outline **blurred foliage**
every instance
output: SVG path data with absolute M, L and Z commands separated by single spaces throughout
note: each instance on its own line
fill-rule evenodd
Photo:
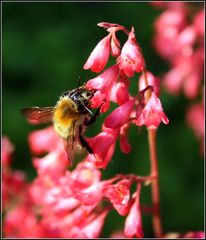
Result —
M 13 159 L 13 167 L 26 171 L 29 181 L 36 175 L 31 162 L 31 155 L 27 141 L 27 136 L 30 132 L 43 127 L 29 125 L 21 115 L 19 111 L 22 107 L 31 106 L 53 106 L 62 92 L 77 87 L 79 75 L 82 83 L 97 75 L 82 69 L 84 63 L 97 42 L 107 33 L 102 29 L 97 27 L 97 23 L 104 21 L 118 23 L 128 28 L 135 27 L 137 39 L 141 45 L 148 69 L 156 75 L 160 75 L 168 70 L 167 64 L 156 54 L 152 44 L 154 19 L 160 14 L 160 10 L 154 8 L 147 3 L 131 2 L 103 2 L 98 3 L 68 2 L 35 2 L 3 2 L 3 54 L 3 89 L 2 93 L 3 97 L 2 123 L 3 134 L 8 135 L 15 146 L 15 153 Z M 199 230 L 203 229 L 203 209 L 204 205 L 203 176 L 203 160 L 199 153 L 199 146 L 193 132 L 187 126 L 185 122 L 186 107 L 190 102 L 182 96 L 178 97 L 171 96 L 163 91 L 161 97 L 165 112 L 169 116 L 170 122 L 169 126 L 161 125 L 158 131 L 158 150 L 161 192 L 161 207 L 163 218 L 164 231 L 178 231 Z M 118 173 L 134 173 L 142 175 L 149 173 L 149 166 L 147 138 L 147 132 L 143 127 L 140 131 L 133 125 L 130 130 L 130 141 L 133 148 L 129 155 L 121 154 L 118 143 L 113 160 L 103 172 L 104 178 L 111 177 Z M 103 236 L 109 236 L 114 229 L 123 226 L 124 218 L 119 216 L 113 210 L 106 219 Z M 108 113 L 99 117 L 98 121 L 86 131 L 86 136 L 92 136 L 99 132 L 104 118 Z M 143 221 L 145 237 L 152 236 L 151 220 L 150 216 L 144 214 Z M 148 186 L 142 189 L 141 203 L 150 203 L 150 190 Z M 134 78 L 130 88 L 133 95 L 137 93 L 137 82 Z M 118 37 L 123 41 L 127 40 L 124 35 L 119 33 Z

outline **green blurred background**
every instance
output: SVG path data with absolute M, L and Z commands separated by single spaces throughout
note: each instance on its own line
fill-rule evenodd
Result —
M 31 162 L 31 156 L 26 136 L 32 131 L 45 126 L 30 126 L 21 115 L 19 111 L 22 107 L 31 106 L 53 106 L 62 92 L 77 87 L 79 75 L 82 83 L 97 75 L 82 69 L 87 58 L 99 40 L 107 34 L 103 29 L 97 27 L 97 23 L 104 21 L 118 23 L 129 29 L 134 26 L 137 39 L 141 46 L 144 54 L 148 69 L 156 75 L 160 75 L 168 70 L 169 66 L 155 52 L 152 42 L 154 32 L 153 28 L 154 20 L 162 12 L 146 3 L 131 2 L 127 3 L 107 3 L 77 3 L 71 2 L 57 3 L 53 2 L 47 3 L 9 3 L 4 2 L 3 7 L 3 89 L 2 93 L 3 97 L 2 123 L 3 133 L 9 137 L 15 146 L 15 153 L 13 157 L 13 167 L 25 171 L 29 180 L 33 179 L 36 175 Z M 162 124 L 158 131 L 158 150 L 160 177 L 161 208 L 163 219 L 164 232 L 173 231 L 183 232 L 191 230 L 203 230 L 204 189 L 204 163 L 202 158 L 199 154 L 199 145 L 191 129 L 186 126 L 185 119 L 186 107 L 191 103 L 183 96 L 174 97 L 162 91 L 161 98 L 164 110 L 170 120 L 170 124 L 166 126 Z M 132 126 L 129 133 L 132 150 L 128 156 L 120 152 L 118 141 L 113 160 L 103 172 L 103 178 L 113 177 L 116 173 L 132 173 L 143 175 L 149 174 L 149 160 L 146 130 Z M 113 210 L 107 217 L 102 237 L 107 237 L 116 229 L 122 228 L 124 223 L 124 217 L 121 217 Z M 86 135 L 93 136 L 99 132 L 103 121 L 108 113 L 98 117 L 97 122 L 87 130 Z M 143 222 L 145 237 L 152 237 L 151 219 L 150 215 L 143 215 Z M 150 187 L 145 187 L 142 191 L 141 202 L 146 204 L 150 202 Z M 137 75 L 132 82 L 130 88 L 133 95 L 137 93 Z M 123 41 L 127 40 L 126 35 L 119 33 L 118 37 Z M 108 64 L 108 66 L 114 62 L 113 58 Z

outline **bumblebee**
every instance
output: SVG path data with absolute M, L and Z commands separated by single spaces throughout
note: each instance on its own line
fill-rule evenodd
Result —
M 85 147 L 89 153 L 93 154 L 93 150 L 87 142 L 83 137 L 82 134 L 85 128 L 96 120 L 96 118 L 99 114 L 101 106 L 96 110 L 95 114 L 91 113 L 90 106 L 91 104 L 90 99 L 93 97 L 96 90 L 89 90 L 85 88 L 85 85 L 74 89 L 63 93 L 54 107 L 30 107 L 21 109 L 21 113 L 32 123 L 40 124 L 52 122 L 55 130 L 60 137 L 64 140 L 66 152 L 69 160 L 72 161 L 74 148 L 74 145 L 77 141 L 81 143 L 81 145 Z

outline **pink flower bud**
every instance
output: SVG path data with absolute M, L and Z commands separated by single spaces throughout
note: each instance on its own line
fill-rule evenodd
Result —
M 120 54 L 120 45 L 119 41 L 116 37 L 115 33 L 112 34 L 111 43 L 111 55 L 115 57 L 118 57 Z
M 160 82 L 159 78 L 155 77 L 151 72 L 148 71 L 146 72 L 148 84 L 153 87 L 154 93 L 157 95 L 155 96 L 159 96 L 160 88 Z M 145 87 L 146 89 L 145 78 L 144 74 L 142 74 L 139 79 L 139 91 L 143 90 Z
M 119 68 L 122 72 L 122 74 L 127 75 L 125 76 L 132 77 L 133 76 L 135 72 L 140 72 L 144 69 L 145 65 L 144 59 L 142 55 L 141 50 L 136 41 L 134 31 L 133 33 L 133 28 L 132 30 L 129 34 L 129 36 L 127 41 L 124 45 L 122 49 L 121 54 L 118 59 L 119 67 Z
M 106 64 L 108 60 L 110 52 L 110 42 L 111 34 L 109 34 L 99 42 L 92 52 L 87 60 L 87 61 L 84 65 L 83 69 L 85 69 L 86 70 L 92 68 L 90 69 L 94 72 L 98 72 L 102 71 Z

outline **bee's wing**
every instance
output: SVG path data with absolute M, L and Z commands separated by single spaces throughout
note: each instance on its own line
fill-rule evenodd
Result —
M 47 123 L 51 122 L 53 117 L 53 112 L 54 108 L 52 107 L 27 107 L 29 108 L 25 108 L 21 109 L 21 113 L 28 119 L 30 123 L 36 124 Z
M 70 133 L 67 139 L 65 141 L 64 139 L 65 149 L 67 153 L 68 159 L 70 163 L 71 167 L 72 166 L 74 155 L 74 143 L 75 145 L 78 141 L 79 132 L 79 128 L 74 124 L 76 123 L 72 123 L 70 126 L 70 130 L 69 131 Z

